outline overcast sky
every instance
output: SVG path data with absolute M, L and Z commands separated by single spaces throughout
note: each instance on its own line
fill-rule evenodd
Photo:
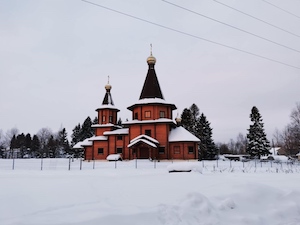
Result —
M 189 0 L 181 1 L 169 0 L 174 3 L 269 40 L 264 40 L 176 7 L 159 0 L 148 1 L 132 0 L 91 0 L 92 2 L 198 37 L 193 37 L 157 26 L 78 0 L 0 0 L 0 128 L 4 133 L 9 129 L 16 127 L 20 132 L 36 134 L 40 128 L 49 127 L 56 133 L 61 126 L 66 128 L 70 136 L 76 124 L 83 122 L 87 116 L 95 117 L 97 108 L 101 105 L 105 92 L 104 88 L 109 74 L 114 103 L 120 109 L 119 116 L 122 120 L 131 119 L 131 112 L 126 108 L 138 100 L 148 68 L 146 60 L 150 53 L 150 42 L 153 46 L 153 54 L 157 60 L 155 68 L 166 101 L 175 104 L 178 108 L 173 115 L 180 114 L 186 108 L 195 103 L 211 123 L 215 142 L 228 142 L 231 138 L 235 139 L 240 132 L 245 135 L 251 123 L 249 116 L 253 105 L 258 108 L 262 116 L 268 138 L 272 139 L 275 128 L 282 130 L 290 121 L 289 115 L 300 98 L 300 18 L 280 10 L 261 0 L 219 0 L 222 2 L 290 32 L 285 32 L 225 7 L 212 0 Z M 267 0 L 272 3 L 299 16 L 300 0 Z M 209 42 L 215 42 L 291 65 L 291 67 Z M 287 47 L 280 46 L 270 42 L 271 40 Z

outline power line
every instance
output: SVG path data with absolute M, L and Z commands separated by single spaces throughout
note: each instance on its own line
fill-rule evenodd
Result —
M 207 39 L 191 34 L 185 32 L 169 27 L 144 19 L 113 9 L 102 5 L 85 0 L 80 0 L 82 1 L 89 4 L 117 13 L 146 23 L 160 27 L 177 33 L 181 34 L 198 39 L 217 45 L 225 47 L 231 49 L 248 54 L 249 55 L 250 55 L 280 64 L 300 70 L 300 67 L 296 66 L 283 62 L 273 59 L 254 53 L 237 48 L 227 45 L 217 42 Z
M 226 7 L 236 11 L 247 16 L 257 20 L 266 24 L 273 27 L 290 34 L 296 36 L 296 37 L 300 37 L 300 35 L 298 35 L 294 33 L 277 26 L 261 19 L 249 14 L 242 11 L 226 4 L 218 1 L 216 0 L 211 0 Z
M 300 53 L 300 51 L 298 50 L 287 46 L 271 40 L 255 34 L 253 33 L 242 29 L 229 24 L 223 22 L 210 17 L 206 16 L 202 14 L 186 8 L 182 6 L 175 4 L 165 0 L 161 0 L 164 2 L 171 5 L 184 10 L 192 13 L 203 17 L 213 21 L 221 24 L 232 28 L 248 34 L 266 41 L 277 45 L 288 49 L 294 51 L 298 53 Z
M 271 5 L 276 8 L 281 10 L 282 11 L 283 11 L 293 16 L 298 18 L 299 20 L 300 18 L 299 16 L 288 11 L 284 9 L 269 2 L 265 0 L 261 0 L 264 2 L 270 5 Z

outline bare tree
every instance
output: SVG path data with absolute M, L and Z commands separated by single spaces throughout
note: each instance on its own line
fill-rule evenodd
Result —
M 246 146 L 247 140 L 245 136 L 241 133 L 239 133 L 236 139 L 235 147 L 238 154 L 245 154 L 246 152 Z
M 292 124 L 295 126 L 298 126 L 299 128 L 300 124 L 300 102 L 298 102 L 297 104 L 296 102 L 296 106 L 292 111 L 292 112 L 290 116 L 292 120 Z
M 19 134 L 19 130 L 15 127 L 14 128 L 7 130 L 7 131 L 4 137 L 4 144 L 5 148 L 6 148 L 10 147 L 11 139 L 12 141 L 13 136 L 17 136 Z
M 40 149 L 39 153 L 41 157 L 49 157 L 49 150 L 47 146 L 48 143 L 51 137 L 52 135 L 53 137 L 53 133 L 50 128 L 42 128 L 38 131 L 37 135 L 40 141 Z

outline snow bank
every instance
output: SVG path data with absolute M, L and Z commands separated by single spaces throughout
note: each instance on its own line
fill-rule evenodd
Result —
M 177 162 L 165 161 L 153 163 L 148 160 L 134 161 L 122 161 L 117 163 L 118 167 L 106 161 L 98 161 L 93 169 L 93 162 L 83 161 L 83 170 L 75 170 L 75 166 L 71 166 L 73 170 L 67 171 L 68 159 L 61 159 L 64 167 L 54 167 L 50 170 L 33 170 L 21 169 L 30 162 L 39 164 L 40 160 L 30 160 L 16 161 L 16 170 L 0 169 L 1 190 L 0 195 L 0 224 L 11 225 L 97 225 L 101 224 L 116 225 L 209 225 L 247 225 L 278 224 L 299 225 L 300 217 L 300 172 L 299 167 L 293 167 L 293 173 L 275 172 L 259 166 L 255 171 L 246 173 L 238 170 L 224 170 L 220 171 L 211 169 L 214 162 L 206 162 L 201 174 L 197 173 L 166 173 L 170 168 L 177 169 L 199 169 L 203 162 Z M 236 163 L 224 161 L 220 161 L 219 167 L 243 165 L 240 161 Z M 0 160 L 0 165 L 10 161 Z M 56 159 L 52 159 L 53 166 Z M 45 164 L 49 163 L 45 158 Z
M 198 162 L 176 162 L 178 163 L 174 163 L 168 166 L 167 167 L 168 172 L 192 172 L 190 171 L 198 172 L 202 173 L 202 165 Z

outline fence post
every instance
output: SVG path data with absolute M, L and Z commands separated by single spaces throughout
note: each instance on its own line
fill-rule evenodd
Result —
M 41 155 L 41 172 L 43 169 L 43 157 Z
M 95 169 L 95 159 L 93 159 L 93 169 Z
M 115 159 L 115 170 L 117 167 L 117 159 Z
M 69 157 L 69 163 L 68 170 L 72 169 L 71 168 L 71 157 Z
M 14 170 L 15 164 L 15 159 L 13 155 L 13 161 L 12 170 Z
M 80 170 L 82 170 L 82 158 L 80 158 Z
M 154 158 L 154 170 L 156 167 L 156 158 Z

